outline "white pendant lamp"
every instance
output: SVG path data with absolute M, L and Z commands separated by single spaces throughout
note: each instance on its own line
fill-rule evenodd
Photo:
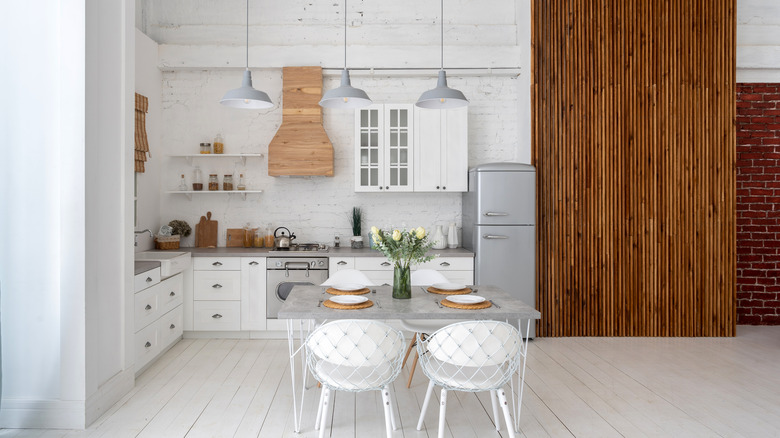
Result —
M 253 88 L 252 83 L 251 72 L 248 66 L 248 61 L 249 43 L 248 39 L 249 23 L 249 0 L 246 0 L 246 17 L 247 21 L 246 30 L 246 69 L 244 73 L 241 87 L 227 91 L 220 101 L 221 104 L 230 107 L 248 109 L 266 109 L 271 108 L 275 105 L 271 101 L 267 93 Z
M 341 83 L 338 88 L 327 91 L 319 103 L 319 105 L 325 108 L 346 109 L 353 109 L 362 108 L 371 105 L 372 101 L 363 90 L 352 87 L 348 70 L 346 57 L 347 43 L 346 35 L 347 27 L 347 1 L 344 0 L 344 68 L 341 75 Z
M 436 88 L 424 92 L 415 104 L 418 107 L 432 109 L 448 109 L 466 106 L 470 103 L 466 98 L 463 93 L 458 90 L 447 87 L 446 73 L 443 67 L 443 0 L 441 0 L 441 68 L 438 74 L 438 79 Z

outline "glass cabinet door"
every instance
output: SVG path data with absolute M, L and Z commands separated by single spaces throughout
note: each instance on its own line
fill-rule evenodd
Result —
M 385 168 L 384 189 L 391 191 L 411 191 L 413 187 L 412 163 L 413 105 L 398 105 L 385 105 Z
M 374 105 L 356 111 L 356 122 L 357 128 L 356 137 L 357 148 L 356 167 L 356 188 L 365 189 L 369 191 L 379 190 L 383 183 L 382 178 L 382 162 L 383 158 L 382 149 L 382 128 L 383 122 L 382 105 Z

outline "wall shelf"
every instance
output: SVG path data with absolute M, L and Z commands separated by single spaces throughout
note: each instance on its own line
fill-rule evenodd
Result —
M 188 191 L 170 190 L 163 193 L 170 194 L 182 194 L 187 196 L 189 200 L 192 200 L 192 195 L 195 194 L 239 194 L 243 195 L 243 199 L 246 200 L 246 194 L 258 194 L 264 192 L 261 190 L 233 190 L 227 191 L 223 190 L 215 191 L 204 190 L 200 191 Z
M 199 154 L 175 154 L 167 155 L 170 157 L 185 158 L 191 166 L 194 158 L 203 158 L 207 159 L 224 158 L 240 158 L 243 165 L 246 165 L 246 159 L 249 157 L 260 158 L 264 158 L 264 154 Z

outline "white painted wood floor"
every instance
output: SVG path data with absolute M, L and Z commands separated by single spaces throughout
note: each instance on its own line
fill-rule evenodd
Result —
M 664 437 L 763 437 L 780 436 L 780 327 L 739 326 L 737 338 L 541 338 L 531 342 L 521 422 L 523 437 L 641 437 L 645 436 Z M 85 431 L 40 430 L 1 430 L 0 437 L 275 437 L 313 437 L 318 390 L 310 390 L 304 406 L 304 427 L 301 434 L 292 433 L 292 405 L 286 340 L 207 340 L 183 339 L 137 379 L 134 390 Z M 331 437 L 383 437 L 382 396 L 375 392 L 359 394 L 337 393 L 328 432 Z M 446 437 L 504 437 L 508 434 L 494 430 L 489 399 L 480 395 L 453 392 L 448 404 Z M 432 402 L 421 432 L 414 430 L 428 381 L 418 369 L 411 390 L 405 388 L 410 362 L 395 384 L 396 406 L 400 427 L 393 437 L 436 437 L 438 406 Z

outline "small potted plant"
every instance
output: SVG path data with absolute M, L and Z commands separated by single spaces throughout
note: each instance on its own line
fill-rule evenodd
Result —
M 350 218 L 349 219 L 353 234 L 351 238 L 351 248 L 363 248 L 362 227 L 362 212 L 360 207 L 353 207 Z
M 165 227 L 161 227 L 161 233 L 155 237 L 155 248 L 164 250 L 169 249 L 178 249 L 180 246 L 180 241 L 181 237 L 186 237 L 190 235 L 192 230 L 188 223 L 182 220 L 174 220 L 169 222 L 167 228 L 171 230 L 169 236 L 166 229 L 164 232 Z

